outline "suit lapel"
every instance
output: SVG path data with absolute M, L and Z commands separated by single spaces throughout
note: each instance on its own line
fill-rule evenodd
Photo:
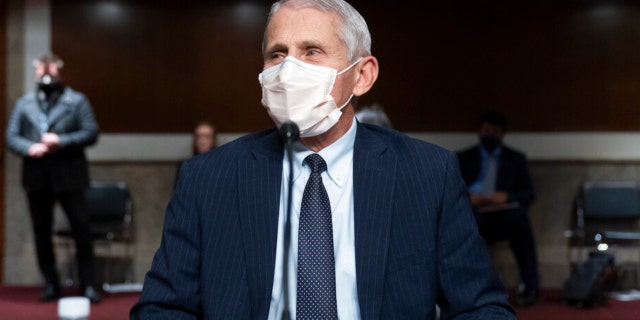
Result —
M 380 317 L 383 293 L 393 205 L 396 163 L 395 155 L 390 152 L 386 143 L 364 126 L 359 125 L 354 150 L 354 213 L 357 287 L 362 319 L 375 319 Z M 239 164 L 239 201 L 241 224 L 247 261 L 249 290 L 256 310 L 252 313 L 258 318 L 265 318 L 269 310 L 275 264 L 280 196 L 282 174 L 283 146 L 274 132 L 261 138 L 250 146 L 251 156 Z
M 239 163 L 239 191 L 238 189 L 242 236 L 244 240 L 244 246 L 247 263 L 249 289 L 253 304 L 256 309 L 251 312 L 259 318 L 265 318 L 268 313 L 273 282 L 278 228 L 279 209 L 283 159 L 284 149 L 275 131 L 267 135 L 259 137 L 250 147 L 251 156 Z
M 69 95 L 69 91 L 65 87 L 65 90 L 62 95 L 58 98 L 56 102 L 50 111 L 48 117 L 48 123 L 50 128 L 59 120 L 65 116 L 65 115 L 71 111 L 71 106 L 74 101 L 73 97 Z
M 40 120 L 39 118 L 42 113 L 42 111 L 39 106 L 39 102 L 38 102 L 36 97 L 35 94 L 30 97 L 35 100 L 34 101 L 25 103 L 25 113 L 24 113 L 28 119 L 37 130 L 40 130 Z
M 384 285 L 384 280 L 392 219 L 396 164 L 396 158 L 385 142 L 369 129 L 362 125 L 358 125 L 354 151 L 354 211 L 356 266 L 358 296 L 362 319 L 376 319 L 380 317 Z

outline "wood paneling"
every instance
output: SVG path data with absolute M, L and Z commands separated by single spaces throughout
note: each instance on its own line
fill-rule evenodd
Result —
M 94 108 L 102 130 L 109 132 L 189 132 L 198 120 L 208 118 L 215 122 L 221 131 L 252 130 L 270 126 L 270 121 L 260 104 L 260 93 L 257 77 L 262 65 L 260 51 L 261 35 L 258 30 L 264 25 L 265 6 L 255 7 L 253 20 L 237 21 L 237 6 L 223 4 L 209 5 L 197 3 L 163 4 L 130 2 L 78 2 L 52 3 L 52 49 L 65 59 L 64 78 L 67 83 L 87 94 Z
M 7 13 L 7 4 L 3 2 L 0 5 L 0 35 L 4 35 L 0 37 L 0 83 L 0 129 L 4 134 L 6 126 L 7 100 L 6 92 L 7 90 L 7 85 L 6 76 L 7 72 L 6 68 L 7 60 L 7 47 L 6 43 L 7 33 L 7 24 L 8 20 Z M 0 283 L 3 283 L 4 269 L 5 243 L 5 174 L 4 170 L 0 170 L 0 194 Z M 0 153 L 0 168 L 5 168 L 5 160 L 3 154 L 5 153 Z M 0 146 L 1 150 L 5 150 L 5 140 L 0 138 Z
M 476 117 L 485 109 L 501 109 L 509 115 L 512 131 L 623 131 L 640 130 L 640 59 L 640 7 L 631 1 L 497 1 L 354 1 L 353 5 L 367 18 L 373 37 L 373 53 L 379 58 L 381 73 L 373 90 L 361 99 L 361 105 L 379 103 L 385 108 L 396 128 L 407 131 L 474 131 Z M 200 119 L 209 118 L 224 132 L 244 132 L 270 127 L 272 123 L 260 103 L 261 94 L 257 78 L 262 66 L 260 49 L 264 25 L 270 2 L 210 1 L 206 2 L 148 1 L 52 1 L 52 49 L 65 59 L 64 80 L 89 96 L 104 132 L 187 132 Z

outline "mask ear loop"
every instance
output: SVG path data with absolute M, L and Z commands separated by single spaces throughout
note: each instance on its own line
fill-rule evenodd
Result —
M 349 66 L 341 71 L 340 71 L 335 75 L 339 75 L 344 73 L 353 67 L 362 60 L 362 56 L 361 58 L 359 58 Z
M 336 76 L 344 73 L 353 67 L 362 60 L 362 57 L 359 58 L 349 66 L 343 70 L 337 73 L 336 72 Z M 353 92 L 350 96 L 342 106 L 337 109 L 340 111 L 346 107 L 353 97 L 353 95 L 354 97 Z
M 346 107 L 353 97 L 353 94 L 350 95 L 350 96 L 342 106 L 337 109 L 341 111 L 344 108 Z

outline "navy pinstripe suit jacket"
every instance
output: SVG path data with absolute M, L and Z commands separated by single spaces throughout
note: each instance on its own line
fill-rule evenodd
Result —
M 355 246 L 358 297 L 362 319 L 434 319 L 436 302 L 441 306 L 443 318 L 456 316 L 460 319 L 515 319 L 502 286 L 491 266 L 483 241 L 479 236 L 455 154 L 428 143 L 412 139 L 395 131 L 358 123 L 354 154 Z M 167 209 L 161 245 L 145 278 L 143 294 L 131 313 L 132 319 L 266 319 L 270 303 L 274 271 L 283 157 L 283 148 L 275 129 L 243 137 L 186 162 L 180 174 L 180 180 Z

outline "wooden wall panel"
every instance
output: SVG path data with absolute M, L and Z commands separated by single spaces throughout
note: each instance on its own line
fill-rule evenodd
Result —
M 373 37 L 373 53 L 380 59 L 381 75 L 373 90 L 361 99 L 361 105 L 379 103 L 386 109 L 396 128 L 407 131 L 474 131 L 476 117 L 485 109 L 500 109 L 508 113 L 513 131 L 640 131 L 640 59 L 640 6 L 630 1 L 605 2 L 599 1 L 480 1 L 464 0 L 442 1 L 377 1 L 353 0 L 353 4 L 367 18 Z M 209 118 L 224 132 L 239 132 L 258 130 L 273 125 L 260 104 L 260 90 L 257 77 L 262 65 L 260 50 L 263 29 L 270 1 L 203 1 L 187 2 L 167 1 L 52 1 L 52 47 L 67 61 L 64 72 L 66 82 L 87 94 L 92 102 L 102 129 L 106 132 L 187 132 L 200 118 Z
M 0 3 L 0 35 L 4 35 L 0 37 L 0 83 L 0 131 L 4 133 L 5 131 L 7 119 L 6 120 L 7 108 L 7 81 L 6 77 L 7 71 L 6 67 L 7 61 L 7 46 L 6 42 L 7 36 L 7 23 L 8 25 L 7 8 L 8 4 L 4 3 Z M 5 170 L 0 170 L 0 194 L 0 283 L 3 283 L 4 270 L 5 242 L 5 182 Z M 0 156 L 0 168 L 5 168 L 5 159 L 1 153 Z M 5 150 L 5 139 L 1 139 L 0 144 L 0 149 Z
M 212 6 L 196 3 L 192 7 L 181 4 L 157 4 L 153 2 L 134 3 L 68 2 L 61 4 L 53 2 L 52 48 L 65 59 L 64 77 L 67 83 L 87 94 L 93 105 L 102 130 L 108 132 L 188 132 L 200 118 L 211 118 L 221 131 L 252 130 L 271 125 L 261 106 L 257 75 L 261 68 L 258 30 L 264 22 L 257 24 L 251 21 L 247 31 L 234 25 L 235 7 L 223 4 Z M 258 12 L 257 16 L 262 17 L 267 13 Z

